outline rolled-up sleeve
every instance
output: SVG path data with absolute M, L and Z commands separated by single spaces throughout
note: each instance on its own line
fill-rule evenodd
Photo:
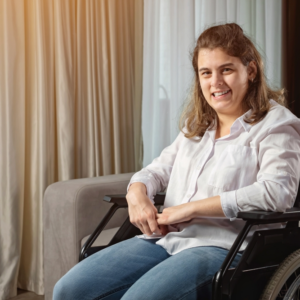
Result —
M 239 211 L 262 210 L 283 212 L 287 209 L 293 206 L 297 193 L 300 175 L 300 148 L 299 121 L 295 125 L 291 124 L 278 126 L 269 130 L 265 138 L 261 140 L 258 146 L 258 155 L 259 171 L 257 175 L 257 181 L 250 185 L 240 188 L 235 191 L 225 192 L 220 195 L 223 211 L 227 218 L 234 219 Z

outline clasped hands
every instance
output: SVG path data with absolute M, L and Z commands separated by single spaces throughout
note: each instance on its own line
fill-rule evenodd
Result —
M 156 208 L 147 196 L 146 186 L 142 183 L 137 182 L 131 185 L 126 197 L 128 204 L 129 214 L 131 223 L 140 229 L 145 234 L 151 236 L 153 233 L 165 235 L 168 233 L 168 225 L 172 225 L 189 221 L 194 218 L 199 217 L 211 217 L 226 218 L 223 211 L 221 203 L 221 199 L 219 195 L 200 200 L 186 203 L 176 206 L 165 208 L 161 214 L 159 214 Z
M 146 193 L 146 188 L 144 184 L 140 183 L 135 183 L 131 185 L 131 186 L 126 197 L 128 204 L 128 206 L 130 221 L 133 225 L 137 227 L 146 235 L 150 236 L 154 233 L 160 235 L 166 235 L 168 232 L 168 225 L 170 225 L 185 222 L 190 220 L 194 217 L 193 214 L 193 203 L 187 203 L 176 206 L 165 208 L 162 213 L 159 214 L 156 207 L 152 203 L 148 197 Z

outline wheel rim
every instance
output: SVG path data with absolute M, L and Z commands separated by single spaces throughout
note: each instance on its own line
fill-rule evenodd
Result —
M 284 296 L 283 300 L 299 300 L 300 298 L 300 275 L 298 275 L 294 281 L 292 283 L 286 292 L 285 296 Z

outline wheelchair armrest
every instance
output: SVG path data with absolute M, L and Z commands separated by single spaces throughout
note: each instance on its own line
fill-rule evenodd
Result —
M 119 195 L 105 195 L 103 199 L 103 201 L 105 201 L 109 203 L 113 203 L 116 204 L 121 207 L 128 207 L 127 203 L 126 196 L 125 194 L 121 194 Z
M 239 212 L 236 218 L 240 218 L 246 221 L 255 221 L 261 223 L 259 224 L 266 223 L 278 223 L 292 221 L 296 221 L 300 220 L 300 208 L 298 207 L 292 207 L 294 208 L 287 209 L 285 213 L 281 212 L 259 211 L 255 211 Z
M 127 207 L 126 195 L 122 194 L 120 195 L 108 195 L 104 196 L 103 200 L 109 203 L 113 203 L 118 205 L 120 207 Z M 155 206 L 156 205 L 163 205 L 164 203 L 165 197 L 165 193 L 161 192 L 162 193 L 157 193 L 154 197 Z

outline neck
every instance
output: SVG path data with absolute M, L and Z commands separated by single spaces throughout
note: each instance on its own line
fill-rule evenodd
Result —
M 222 137 L 229 134 L 230 133 L 230 129 L 235 120 L 244 114 L 245 112 L 243 109 L 235 114 L 226 115 L 226 114 L 217 113 L 218 119 L 217 129 L 216 134 L 216 138 Z
M 218 127 L 223 128 L 230 128 L 236 119 L 242 115 L 243 114 L 234 115 L 236 116 L 230 115 L 231 116 L 218 114 Z

